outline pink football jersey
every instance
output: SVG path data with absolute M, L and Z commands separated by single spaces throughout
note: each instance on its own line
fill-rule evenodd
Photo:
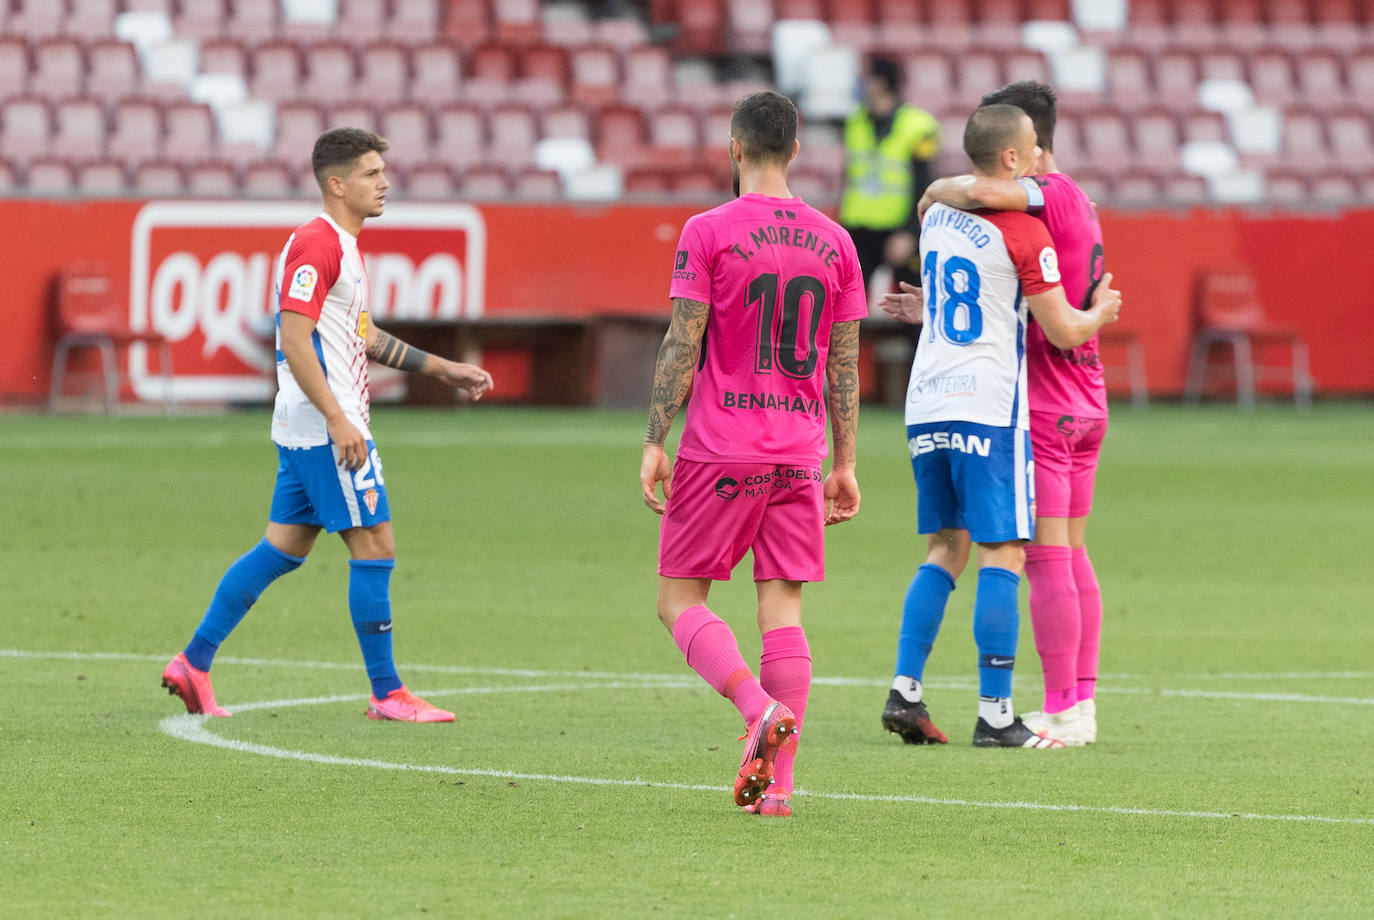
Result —
M 1097 214 L 1088 196 L 1066 175 L 1055 173 L 1020 179 L 1028 195 L 1028 213 L 1044 222 L 1054 243 L 1067 299 L 1077 309 L 1089 308 L 1093 292 L 1104 273 L 1103 237 Z M 1097 335 L 1075 349 L 1063 350 L 1050 344 L 1039 325 L 1032 322 L 1027 337 L 1027 355 L 1029 374 L 1029 398 L 1031 410 L 1055 412 L 1082 417 L 1106 417 L 1108 413 L 1106 393 Z
M 867 315 L 866 297 L 853 241 L 839 225 L 798 198 L 784 199 L 748 194 L 687 220 L 679 243 L 669 296 L 707 303 L 710 311 L 677 456 L 702 462 L 726 459 L 756 462 L 819 463 L 827 454 L 823 391 L 832 324 L 860 319 Z

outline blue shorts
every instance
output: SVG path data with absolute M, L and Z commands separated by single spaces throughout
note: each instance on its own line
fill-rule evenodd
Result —
M 927 534 L 948 528 L 967 530 L 974 543 L 992 543 L 1032 539 L 1035 514 L 1034 469 L 1029 431 L 956 421 L 908 425 L 908 442 L 918 494 L 918 532 Z
M 337 464 L 333 445 L 289 449 L 278 444 L 279 465 L 269 517 L 273 523 L 323 526 L 329 534 L 356 527 L 368 527 L 390 520 L 389 506 L 383 480 L 381 462 L 373 440 L 367 440 L 368 458 L 359 469 L 350 471 Z

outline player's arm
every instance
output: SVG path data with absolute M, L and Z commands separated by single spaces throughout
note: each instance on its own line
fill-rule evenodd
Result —
M 644 504 L 662 515 L 671 490 L 670 484 L 671 468 L 664 449 L 664 443 L 691 385 L 710 309 L 706 303 L 686 298 L 673 298 L 670 325 L 662 343 L 655 366 L 648 420 L 644 443 L 640 480 Z M 656 484 L 662 482 L 663 501 L 656 496 Z
M 407 372 L 432 376 L 450 385 L 464 389 L 475 401 L 493 387 L 493 379 L 487 371 L 476 365 L 448 360 L 424 351 L 369 323 L 366 335 L 366 352 L 368 357 L 380 364 Z
M 1068 303 L 1062 284 L 1039 293 L 1026 295 L 1027 305 L 1035 319 L 1041 326 L 1051 344 L 1062 349 L 1070 349 L 1082 344 L 1095 335 L 1102 326 L 1117 320 L 1122 299 L 1120 292 L 1111 288 L 1112 274 L 1107 272 L 1095 289 L 1089 309 L 1079 311 Z
M 337 447 L 339 463 L 351 470 L 360 468 L 367 458 L 366 440 L 362 432 L 349 421 L 329 386 L 312 338 L 318 320 L 307 314 L 285 308 L 280 311 L 280 336 L 281 350 L 292 376 L 306 396 L 325 419 L 331 443 Z
M 859 513 L 860 495 L 855 474 L 859 391 L 858 357 L 859 347 L 859 320 L 836 323 L 832 328 L 826 369 L 827 381 L 827 411 L 830 419 L 833 443 L 831 469 L 825 480 L 824 493 L 827 510 L 825 525 L 845 522 Z
M 1008 211 L 1027 211 L 1031 206 L 1028 190 L 1019 180 L 990 178 L 970 175 L 941 178 L 928 186 L 918 205 L 917 210 L 921 218 L 933 203 L 941 203 L 964 210 L 985 209 Z

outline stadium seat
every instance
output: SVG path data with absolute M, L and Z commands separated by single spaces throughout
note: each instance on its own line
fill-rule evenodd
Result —
M 18 36 L 31 41 L 39 41 L 56 37 L 62 32 L 66 11 L 66 3 L 49 0 L 14 0 L 13 9 L 5 26 L 6 34 Z
M 280 160 L 269 160 L 252 163 L 244 169 L 241 185 L 241 190 L 244 195 L 254 198 L 267 199 L 284 199 L 294 197 L 291 168 L 287 163 Z
M 674 192 L 681 197 L 697 200 L 719 200 L 729 193 L 731 180 L 728 169 L 712 169 L 703 167 L 698 169 L 678 171 L 672 178 Z
M 1251 58 L 1249 70 L 1251 87 L 1257 102 L 1282 108 L 1292 104 L 1297 100 L 1297 95 L 1290 56 L 1285 52 L 1275 50 L 1258 53 Z
M 630 106 L 608 106 L 599 111 L 597 121 L 596 151 L 598 162 L 614 164 L 626 170 L 645 164 L 645 136 L 642 113 L 638 108 Z
M 1113 110 L 1103 110 L 1084 117 L 1082 136 L 1092 169 L 1111 177 L 1119 177 L 1137 170 L 1137 163 L 1129 136 L 1125 117 Z
M 278 35 L 280 27 L 277 0 L 234 0 L 229 9 L 229 14 L 224 22 L 224 28 L 227 34 L 249 41 L 259 41 L 268 36 Z
M 620 97 L 622 101 L 636 103 L 647 106 L 658 106 L 673 100 L 676 96 L 673 63 L 666 48 L 658 46 L 643 46 L 629 50 L 624 57 L 624 78 Z
M 991 52 L 972 51 L 957 56 L 954 63 L 955 83 L 955 101 L 965 104 L 971 108 L 977 106 L 983 95 L 1002 87 L 1005 83 L 999 55 Z
M 526 107 L 515 105 L 505 105 L 493 109 L 487 117 L 489 140 L 486 157 L 490 162 L 502 164 L 506 169 L 518 169 L 532 164 L 534 160 L 534 146 L 538 136 L 538 130 L 534 114 Z
M 565 104 L 547 110 L 543 113 L 541 136 L 545 138 L 587 138 L 591 136 L 590 123 L 587 113 L 582 107 L 569 104 Z
M 1110 50 L 1105 66 L 1108 97 L 1114 106 L 1123 111 L 1130 112 L 1157 103 L 1150 71 L 1150 59 L 1145 51 L 1136 47 L 1121 47 Z
M 1135 173 L 1123 176 L 1114 186 L 1113 201 L 1117 204 L 1136 208 L 1159 207 L 1164 199 L 1160 183 L 1150 176 Z
M 727 0 L 726 4 L 728 17 L 729 43 L 731 51 L 737 54 L 763 55 L 770 52 L 773 26 L 777 20 L 796 19 L 819 19 L 814 15 L 795 16 L 773 10 L 773 4 L 767 0 Z
M 1168 51 L 1157 56 L 1154 61 L 1154 75 L 1155 97 L 1158 103 L 1172 107 L 1188 107 L 1196 104 L 1198 98 L 1197 87 L 1198 79 L 1196 58 L 1191 53 L 1179 51 Z
M 432 124 L 428 110 L 418 101 L 379 106 L 380 122 L 379 131 L 391 145 L 384 155 L 385 162 L 393 164 L 402 171 L 412 165 L 432 159 L 434 142 Z
M 51 140 L 50 150 L 55 156 L 73 159 L 87 159 L 103 155 L 106 137 L 106 123 L 104 107 L 100 101 L 92 98 L 73 98 L 61 100 L 53 109 L 55 132 Z
M 788 171 L 788 187 L 791 192 L 813 206 L 823 208 L 833 207 L 838 201 L 840 190 L 839 186 L 840 176 L 833 172 L 808 166 L 795 166 Z
M 1228 142 L 1227 124 L 1223 116 L 1219 113 L 1192 107 L 1182 112 L 1183 142 L 1188 143 L 1201 143 Z
M 281 34 L 287 38 L 305 45 L 331 40 L 337 18 L 337 0 L 281 0 Z
M 411 48 L 411 66 L 413 74 L 410 85 L 410 98 L 426 100 L 430 105 L 439 105 L 457 100 L 460 96 L 463 80 L 459 54 L 455 46 L 445 43 L 428 43 Z
M 1136 170 L 1152 175 L 1162 175 L 1178 172 L 1181 166 L 1180 153 L 1181 141 L 1176 117 L 1169 111 L 1157 109 L 1139 113 L 1131 118 L 1130 125 L 1136 157 Z
M 481 162 L 487 146 L 485 122 L 481 111 L 474 105 L 467 103 L 451 103 L 442 107 L 435 115 L 436 142 L 435 153 L 439 159 L 460 168 L 474 165 Z
M 370 103 L 359 101 L 351 101 L 325 107 L 326 129 L 340 127 L 354 127 L 376 132 L 380 130 L 376 110 Z
M 690 166 L 697 160 L 702 147 L 697 117 L 690 109 L 678 106 L 669 106 L 646 113 L 650 146 L 649 155 L 655 163 L 674 168 Z
M 30 68 L 28 44 L 20 38 L 0 35 L 0 98 L 7 98 L 24 94 L 28 87 Z
M 1223 80 L 1241 82 L 1246 82 L 1246 70 L 1244 60 L 1240 54 L 1232 50 L 1213 48 L 1199 53 L 1199 75 L 1202 80 Z
M 930 43 L 931 39 L 925 30 L 922 0 L 880 0 L 875 10 L 877 33 L 876 49 L 890 56 L 902 56 Z
M 649 33 L 643 21 L 634 16 L 617 15 L 597 20 L 594 24 L 594 41 L 616 48 L 622 54 L 634 48 L 646 45 L 649 41 Z
M 58 337 L 54 347 L 49 395 L 49 411 L 58 411 L 62 406 L 69 360 L 74 349 L 95 348 L 100 356 L 104 403 L 107 414 L 113 412 L 119 400 L 120 384 L 116 348 L 137 342 L 156 349 L 159 355 L 159 368 L 164 388 L 164 409 L 171 412 L 175 407 L 172 385 L 172 356 L 169 342 L 160 334 L 150 331 L 134 332 L 129 325 L 129 309 L 117 294 L 117 287 L 107 267 L 98 263 L 72 263 L 57 274 L 54 313 Z
M 1327 121 L 1327 133 L 1334 162 L 1340 168 L 1354 173 L 1374 169 L 1374 140 L 1371 136 L 1370 121 L 1363 109 L 1349 109 L 1329 117 Z
M 431 42 L 440 33 L 440 0 L 404 0 L 392 4 L 391 16 L 387 28 L 387 36 L 405 44 L 417 44 Z M 448 0 L 446 5 L 451 9 L 462 5 L 454 0 Z M 484 32 L 476 36 L 477 41 L 483 40 L 486 36 Z
M 515 79 L 517 72 L 517 51 L 510 46 L 499 42 L 490 42 L 473 48 L 467 57 L 467 75 L 473 78 L 489 78 L 510 81 Z
M 1072 12 L 1069 0 L 1027 0 L 1024 17 L 1028 20 L 1053 21 L 1070 21 L 1072 17 Z
M 165 160 L 149 160 L 132 168 L 132 187 L 141 195 L 152 197 L 175 197 L 185 194 L 185 178 L 183 169 L 179 164 Z
M 221 161 L 206 161 L 191 164 L 186 170 L 187 184 L 187 193 L 193 197 L 210 198 L 233 198 L 238 190 L 235 172 L 232 164 Z
M 1044 56 L 1041 52 L 1033 50 L 1014 50 L 1007 53 L 1003 59 L 1006 83 L 1030 80 L 1045 83 L 1050 83 L 1050 75 L 1048 66 Z
M 944 53 L 928 50 L 920 54 L 907 56 L 902 62 L 905 76 L 903 83 L 906 99 L 914 105 L 932 112 L 945 109 L 956 100 L 953 72 L 949 58 Z
M 369 101 L 378 101 L 369 91 L 370 87 L 358 82 L 356 65 L 352 47 L 347 43 L 336 41 L 328 41 L 309 47 L 304 56 L 305 71 L 306 75 L 302 92 L 304 96 L 318 100 L 326 105 L 356 98 L 365 98 Z
M 535 169 L 525 169 L 515 174 L 512 184 L 512 192 L 515 198 L 523 200 L 546 201 L 558 200 L 561 196 L 561 187 L 559 175 L 554 172 Z
M 357 91 L 378 104 L 384 105 L 405 100 L 411 82 L 410 65 L 411 57 L 406 47 L 395 42 L 384 41 L 368 43 L 358 52 L 358 70 Z
M 416 164 L 406 171 L 404 185 L 405 197 L 410 200 L 433 201 L 451 201 L 455 197 L 456 191 L 455 175 L 452 167 L 445 163 L 431 161 Z
M 272 157 L 295 165 L 308 163 L 316 138 L 326 129 L 322 108 L 310 100 L 287 100 L 278 104 L 276 111 L 276 135 L 272 148 Z
M 677 31 L 674 42 L 675 50 L 680 54 L 719 54 L 725 52 L 725 37 L 726 15 L 723 0 L 676 0 Z
M 1299 171 L 1271 171 L 1265 176 L 1267 200 L 1271 203 L 1294 206 L 1304 206 L 1310 203 L 1311 195 L 1306 176 Z
M 19 189 L 21 183 L 14 164 L 4 160 L 0 160 L 0 194 L 9 194 Z
M 1206 182 L 1202 177 L 1178 173 L 1164 177 L 1162 181 L 1162 189 L 1165 202 L 1173 206 L 1199 206 L 1207 203 L 1209 197 Z
M 1306 169 L 1314 171 L 1328 168 L 1332 162 L 1324 131 L 1321 117 L 1314 112 L 1297 110 L 1285 113 L 1282 126 L 1283 146 L 1283 155 L 1286 162 L 1303 164 Z
M 85 67 L 84 55 L 80 42 L 65 38 L 51 38 L 38 43 L 32 48 L 33 68 L 29 82 L 29 91 L 52 99 L 80 94 L 84 83 Z
M 1311 194 L 1314 201 L 1327 206 L 1352 207 L 1358 203 L 1359 195 L 1355 181 L 1351 175 L 1341 172 L 1332 171 L 1318 175 L 1312 180 Z
M 130 166 L 135 166 L 144 161 L 161 157 L 163 130 L 162 106 L 152 99 L 134 97 L 121 100 L 114 105 L 110 117 L 111 131 L 106 142 L 106 155 L 120 159 Z
M 610 103 L 619 98 L 620 75 L 617 54 L 613 48 L 598 45 L 573 49 L 570 58 L 571 81 L 570 96 L 574 102 L 592 107 Z
M 109 197 L 128 193 L 129 187 L 128 175 L 124 162 L 114 159 L 95 159 L 79 163 L 75 170 L 75 190 L 78 195 L 86 197 Z
M 253 74 L 249 85 L 251 96 L 276 101 L 298 97 L 301 91 L 303 75 L 300 54 L 296 44 L 279 40 L 273 40 L 259 45 L 253 55 Z
M 70 4 L 69 12 L 64 24 L 63 32 L 66 36 L 88 42 L 112 36 L 114 19 L 119 7 L 117 0 L 69 0 Z
M 1021 42 L 1022 24 L 1026 17 L 1022 0 L 981 0 L 977 5 L 977 20 L 975 26 L 976 41 L 984 47 L 996 47 L 1001 48 L 1014 47 Z
M 256 42 L 273 33 L 271 30 L 255 34 L 231 36 L 226 35 L 226 21 L 228 14 L 228 3 L 224 0 L 197 0 L 197 2 L 184 2 L 179 5 L 179 9 L 174 18 L 175 33 L 179 36 L 208 40 L 229 38 L 242 41 Z
M 1304 104 L 1322 111 L 1334 111 L 1350 103 L 1345 83 L 1341 61 L 1335 54 L 1309 53 L 1298 57 L 1296 64 L 1299 96 Z
M 338 10 L 333 33 L 337 39 L 356 43 L 376 41 L 383 33 L 388 20 L 387 0 L 339 0 Z
M 74 188 L 74 180 L 71 165 L 66 159 L 48 155 L 33 158 L 28 164 L 26 187 L 31 194 L 62 196 L 70 195 Z
M 568 68 L 567 50 L 555 45 L 531 45 L 522 51 L 520 59 L 519 76 L 513 88 L 513 99 L 542 109 L 561 103 L 567 96 Z
M 208 39 L 201 43 L 199 53 L 199 71 L 203 74 L 227 74 L 239 76 L 248 84 L 250 76 L 247 51 L 243 42 L 236 39 L 224 38 Z
M 0 130 L 0 156 L 20 166 L 46 152 L 52 132 L 51 115 L 47 102 L 41 98 L 30 96 L 7 100 L 0 113 L 4 117 Z
M 470 168 L 463 173 L 460 186 L 461 194 L 466 198 L 482 200 L 501 200 L 510 196 L 511 186 L 505 170 L 497 166 L 479 165 Z
M 1230 265 L 1201 270 L 1195 282 L 1193 305 L 1193 329 L 1184 401 L 1196 405 L 1208 388 L 1208 361 L 1213 345 L 1229 346 L 1232 350 L 1237 403 L 1244 409 L 1252 409 L 1255 403 L 1256 383 L 1282 369 L 1298 407 L 1310 406 L 1312 382 L 1308 372 L 1308 350 L 1306 342 L 1296 330 L 1269 322 L 1258 296 L 1253 276 L 1246 267 Z M 1279 369 L 1256 363 L 1257 352 L 1270 345 L 1287 345 L 1292 351 L 1288 367 Z
M 446 0 L 443 24 L 443 34 L 446 39 L 466 49 L 471 48 L 488 40 L 491 34 L 491 18 L 488 0 Z
M 626 196 L 637 198 L 666 196 L 673 189 L 673 178 L 672 171 L 658 166 L 643 166 L 625 170 L 623 188 Z
M 168 105 L 164 111 L 165 134 L 162 147 L 163 156 L 184 163 L 209 160 L 213 158 L 216 148 L 216 134 L 212 110 L 205 104 L 186 101 Z
M 492 5 L 493 31 L 495 40 L 511 45 L 521 45 L 533 43 L 540 40 L 542 36 L 542 23 L 539 0 L 503 0 Z
M 140 65 L 133 44 L 115 39 L 107 38 L 94 41 L 87 47 L 87 59 L 86 90 L 88 95 L 109 103 L 119 98 L 137 95 L 141 88 L 141 76 Z

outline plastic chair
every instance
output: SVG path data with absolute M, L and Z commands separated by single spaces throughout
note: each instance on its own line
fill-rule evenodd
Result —
M 175 412 L 170 342 L 160 334 L 148 331 L 136 332 L 129 327 L 126 308 L 113 297 L 113 282 L 104 266 L 97 263 L 72 263 L 62 270 L 57 277 L 56 311 L 59 334 L 54 350 L 48 410 L 55 413 L 60 407 L 71 353 L 76 348 L 96 348 L 100 356 L 106 414 L 112 414 L 119 399 L 119 379 L 115 350 L 117 345 L 141 342 L 157 347 L 159 354 L 159 369 L 164 385 L 164 411 Z
M 1117 347 L 1124 349 L 1126 361 L 1125 376 L 1129 389 L 1132 408 L 1140 410 L 1147 409 L 1149 405 L 1148 385 L 1145 367 L 1144 349 L 1139 337 L 1133 330 L 1108 326 L 1100 330 L 1098 336 L 1099 349 Z M 1115 376 L 1111 365 L 1106 365 L 1105 376 L 1110 378 Z
M 1308 348 L 1304 338 L 1296 330 L 1269 322 L 1256 294 L 1253 276 L 1245 267 L 1233 266 L 1203 270 L 1197 280 L 1194 302 L 1194 326 L 1184 401 L 1196 405 L 1205 390 L 1208 357 L 1213 345 L 1226 345 L 1232 348 L 1237 402 L 1242 409 L 1251 410 L 1255 404 L 1256 380 L 1276 370 L 1288 377 L 1296 405 L 1303 409 L 1310 407 L 1313 386 L 1309 371 Z M 1288 345 L 1291 349 L 1291 362 L 1285 369 L 1255 365 L 1254 350 L 1269 344 Z

